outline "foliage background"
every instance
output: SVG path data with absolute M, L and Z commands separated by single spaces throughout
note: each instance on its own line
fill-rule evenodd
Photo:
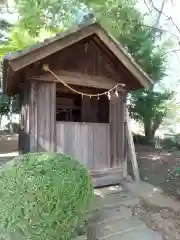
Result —
M 129 109 L 132 117 L 142 123 L 144 127 L 145 133 L 151 139 L 154 134 L 155 125 L 159 127 L 166 118 L 167 113 L 169 117 L 172 110 L 172 105 L 176 106 L 175 100 L 172 104 L 172 95 L 176 94 L 175 91 L 162 87 L 164 81 L 167 77 L 169 69 L 167 65 L 168 61 L 168 57 L 167 52 L 172 53 L 179 39 L 179 33 L 176 25 L 170 24 L 175 27 L 171 35 L 169 29 L 165 27 L 164 22 L 165 15 L 163 11 L 165 7 L 168 3 L 163 0 L 159 1 L 158 8 L 154 7 L 154 2 L 150 0 L 145 0 L 146 11 L 143 10 L 142 3 L 132 0 L 90 0 L 86 1 L 80 0 L 71 0 L 67 1 L 59 0 L 51 0 L 50 2 L 46 0 L 16 0 L 14 3 L 14 12 L 18 13 L 19 19 L 10 29 L 9 40 L 4 44 L 0 46 L 0 55 L 15 50 L 21 49 L 54 34 L 59 31 L 63 31 L 74 25 L 83 23 L 94 18 L 98 19 L 111 34 L 119 40 L 140 65 L 152 78 L 157 83 L 148 95 L 146 91 L 140 90 L 134 93 L 129 96 L 132 103 Z M 144 108 L 143 105 L 148 102 L 151 109 L 148 114 L 139 110 Z M 168 20 L 173 23 L 172 19 Z M 157 11 L 159 8 L 161 12 Z

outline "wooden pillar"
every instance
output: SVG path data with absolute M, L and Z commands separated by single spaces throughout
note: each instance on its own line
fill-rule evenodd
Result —
M 29 92 L 29 88 L 28 84 L 25 84 L 21 90 L 20 95 L 20 120 L 19 137 L 19 152 L 21 153 L 25 153 L 29 152 L 30 148 L 29 143 L 30 145 L 29 137 L 30 139 L 30 109 L 29 96 L 30 96 Z
M 124 129 L 125 109 L 125 101 L 126 97 L 124 93 L 121 93 L 119 97 L 117 98 L 116 96 L 112 96 L 112 98 L 110 101 L 110 153 L 111 167 L 122 167 L 122 171 L 124 169 L 125 165 L 124 166 L 125 160 L 125 152 L 124 154 L 125 146 L 125 133 Z
M 138 166 L 136 155 L 134 143 L 133 138 L 133 136 L 130 125 L 130 120 L 128 110 L 126 111 L 127 127 L 127 131 L 128 147 L 128 157 L 129 159 L 127 160 L 131 161 L 132 165 L 133 172 L 135 180 L 138 182 L 140 181 L 139 171 Z
M 56 149 L 56 134 L 55 136 L 56 130 L 56 87 L 55 83 L 49 83 L 34 81 L 35 82 L 31 82 L 30 91 L 30 146 L 30 150 L 33 151 L 55 151 Z

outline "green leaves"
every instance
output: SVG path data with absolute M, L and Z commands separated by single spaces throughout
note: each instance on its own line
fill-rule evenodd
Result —
M 10 34 L 9 39 L 9 41 L 5 44 L 0 45 L 0 58 L 2 58 L 2 57 L 10 52 L 17 51 L 21 50 L 27 47 L 36 43 L 37 41 L 37 39 L 30 36 L 30 35 L 27 30 L 26 30 L 19 26 L 15 27 L 13 27 Z
M 77 24 L 82 20 L 82 16 L 87 13 L 92 11 L 95 15 L 96 19 L 106 28 L 109 33 L 119 40 L 119 41 L 127 50 L 146 73 L 157 83 L 165 77 L 166 73 L 166 55 L 164 53 L 168 47 L 167 42 L 157 46 L 156 39 L 156 34 L 151 27 L 148 26 L 144 20 L 144 16 L 136 7 L 136 0 L 51 0 L 16 0 L 16 7 L 20 17 L 20 24 L 19 29 L 13 28 L 10 36 L 10 40 L 8 44 L 0 46 L 0 56 L 1 56 L 10 51 L 19 50 L 36 42 L 40 39 L 42 40 L 41 35 L 42 30 L 44 31 L 44 35 L 51 35 L 58 31 L 63 30 Z M 147 127 L 147 122 L 150 128 L 156 130 L 159 125 L 166 114 L 167 110 L 167 102 L 170 97 L 166 91 L 157 93 L 153 89 L 149 91 L 143 89 L 132 94 L 132 104 L 129 109 L 132 117 L 137 120 L 143 122 Z
M 78 18 L 77 13 L 79 9 L 83 7 L 80 1 L 74 0 L 67 1 L 61 0 L 26 0 L 16 0 L 16 6 L 18 11 L 20 15 L 20 23 L 23 28 L 27 29 L 32 36 L 38 36 L 39 33 L 42 28 L 45 28 L 48 32 L 49 30 L 53 31 L 62 27 L 67 28 L 73 25 L 73 24 L 77 19 Z
M 152 138 L 162 122 L 167 113 L 169 100 L 173 97 L 173 93 L 168 91 L 159 92 L 144 90 L 139 90 L 131 94 L 130 103 L 128 107 L 129 108 L 130 116 L 136 120 L 141 122 L 144 124 L 144 128 L 146 136 L 147 137 Z M 150 134 L 152 136 L 147 136 Z
M 10 232 L 14 232 L 21 235 L 25 235 L 27 239 L 40 240 L 48 239 L 49 240 L 63 240 L 70 239 L 73 232 L 79 221 L 87 208 L 93 194 L 93 188 L 91 179 L 86 168 L 77 161 L 73 160 L 68 156 L 56 153 L 29 153 L 16 158 L 9 164 L 8 163 L 0 173 L 0 224 Z

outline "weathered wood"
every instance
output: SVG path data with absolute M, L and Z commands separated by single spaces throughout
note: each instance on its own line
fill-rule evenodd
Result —
M 27 87 L 23 92 L 23 98 L 21 102 L 21 116 L 20 147 L 22 151 L 56 151 L 68 154 L 72 156 L 84 164 L 90 170 L 93 175 L 96 171 L 95 177 L 104 185 L 106 180 L 109 184 L 118 183 L 121 178 L 127 176 L 127 138 L 130 156 L 137 180 L 137 163 L 135 159 L 131 133 L 127 124 L 125 116 L 125 92 L 131 89 L 136 89 L 142 86 L 147 86 L 151 85 L 149 80 L 131 60 L 124 52 L 122 48 L 97 24 L 93 24 L 64 37 L 56 37 L 48 43 L 18 57 L 8 60 L 9 68 L 15 70 L 10 73 L 7 86 L 9 89 L 21 80 L 18 76 L 26 76 L 21 78 L 23 87 Z M 99 100 L 96 98 L 83 97 L 72 91 L 65 86 L 48 73 L 43 73 L 42 68 L 42 64 L 48 64 L 51 70 L 56 73 L 64 82 L 69 84 L 75 89 L 88 94 L 101 93 L 112 87 L 118 83 L 126 83 L 125 87 L 119 88 L 120 92 L 118 99 L 113 92 L 109 102 L 107 96 L 102 96 Z M 76 121 L 83 121 L 81 122 L 56 122 L 56 113 L 59 120 Z M 116 173 L 110 170 L 119 169 Z M 18 92 L 19 88 L 12 88 Z M 101 172 L 101 177 L 97 172 Z
M 117 185 L 121 183 L 123 178 L 123 170 L 121 167 L 118 172 L 114 172 L 116 173 L 110 171 L 111 169 L 109 170 L 101 176 L 96 176 L 92 178 L 93 180 L 93 184 L 94 182 L 95 187 L 101 187 L 108 186 Z
M 110 145 L 111 167 L 121 167 L 126 172 L 124 163 L 125 161 L 125 156 L 124 149 L 125 151 L 124 144 L 124 134 L 125 136 L 124 127 L 124 112 L 125 98 L 125 94 L 121 92 L 119 97 L 117 98 L 116 96 L 112 96 L 110 102 L 110 116 L 109 114 L 110 120 Z
M 49 100 L 50 114 L 49 116 L 50 120 L 50 127 L 51 125 L 50 130 L 51 128 L 50 133 L 50 139 L 51 139 L 50 143 L 50 147 L 51 151 L 56 151 L 56 85 L 54 84 L 50 87 L 51 89 L 49 93 L 50 93 L 49 99 L 50 97 L 51 101 L 51 103 Z
M 29 144 L 30 144 L 30 108 L 29 101 L 30 97 L 28 89 L 29 86 L 25 84 L 21 90 L 20 97 L 20 121 L 19 138 L 19 149 L 20 153 L 22 153 L 29 152 L 30 148 Z
M 140 181 L 139 171 L 137 161 L 135 149 L 133 138 L 132 132 L 131 130 L 129 116 L 128 111 L 126 111 L 127 125 L 127 131 L 128 147 L 128 157 L 131 159 L 127 159 L 131 161 L 132 165 L 133 172 L 135 180 L 138 182 Z
M 68 47 L 69 46 L 91 35 L 92 35 L 93 26 L 89 26 L 91 27 L 85 29 L 81 29 L 73 34 L 69 34 L 66 38 L 58 38 L 60 37 L 54 38 L 54 41 L 51 41 L 51 48 L 48 44 L 43 46 L 44 51 L 43 52 L 41 47 L 37 48 L 33 49 L 35 50 L 28 53 L 30 54 L 25 54 L 25 55 L 14 60 L 12 64 L 12 67 L 14 71 L 18 71 L 18 70 L 27 66 L 30 64 L 35 63 L 33 62 L 38 61 L 56 52 Z
M 110 122 L 110 153 L 111 167 L 117 166 L 116 165 L 116 161 L 117 163 L 116 158 L 116 113 L 115 102 L 116 104 L 115 100 L 116 100 L 114 97 L 112 100 L 111 98 L 110 105 L 110 116 L 109 114 Z
M 129 56 L 128 55 L 125 50 L 120 43 L 116 41 L 117 40 L 112 41 L 112 38 L 107 34 L 105 30 L 101 28 L 102 29 L 97 30 L 96 32 L 100 40 L 107 46 L 108 46 L 108 50 L 111 50 L 112 52 L 118 59 L 132 74 L 133 77 L 134 75 L 142 85 L 144 87 L 148 88 L 153 82 L 146 73 L 142 71 L 142 70 L 139 66 L 134 60 L 134 59 Z
M 56 136 L 57 147 L 57 151 L 63 153 L 68 154 L 74 157 L 84 164 L 90 169 L 97 169 L 110 168 L 109 163 L 110 163 L 109 156 L 110 158 L 109 151 L 109 124 L 88 123 L 68 122 L 57 122 L 56 126 L 57 138 Z
M 125 97 L 126 97 L 124 93 L 121 93 L 119 97 L 117 113 L 117 123 L 118 121 L 117 128 L 117 134 L 118 132 L 117 139 L 117 146 L 118 159 L 123 159 L 123 164 L 125 161 L 124 151 L 125 139 L 124 125 L 125 113 L 125 104 L 126 100 Z M 120 136 L 122 137 L 119 137 Z
M 128 174 L 127 158 L 127 156 L 128 143 L 127 132 L 127 124 L 126 111 L 126 107 L 124 104 L 124 141 L 123 139 L 124 143 L 124 159 L 123 170 L 124 168 L 123 173 L 123 177 L 126 177 Z
M 56 143 L 55 142 L 56 136 L 55 138 L 56 106 L 56 90 L 55 83 L 44 83 L 32 82 L 31 85 L 31 100 L 30 104 L 31 108 L 31 120 L 30 143 L 30 150 L 33 151 L 54 151 Z
M 30 150 L 31 152 L 36 151 L 38 150 L 37 143 L 37 111 L 37 84 L 34 82 L 33 81 L 30 85 L 30 121 L 31 125 L 30 130 Z
M 73 84 L 73 85 L 90 87 L 104 89 L 109 89 L 113 87 L 113 86 L 117 84 L 117 81 L 114 80 L 109 77 L 97 76 L 93 76 L 89 74 L 84 74 L 76 72 L 64 71 L 54 71 L 55 73 L 58 77 L 60 79 L 64 82 L 68 84 Z M 38 76 L 33 76 L 29 78 L 32 80 L 42 81 L 49 82 L 61 82 L 55 78 L 55 77 L 48 73 L 45 73 L 45 74 Z
M 24 54 L 20 54 L 16 57 L 11 57 L 11 65 L 10 65 L 14 72 L 16 72 L 35 62 L 39 61 L 59 51 L 61 51 L 80 42 L 81 44 L 84 43 L 84 51 L 85 53 L 89 50 L 87 47 L 90 39 L 94 41 L 98 42 L 99 45 L 104 45 L 104 52 L 108 51 L 113 53 L 113 58 L 117 60 L 117 65 L 125 66 L 126 71 L 139 83 L 139 88 L 141 84 L 143 87 L 148 87 L 154 83 L 151 80 L 142 70 L 135 62 L 125 51 L 121 45 L 116 40 L 109 36 L 109 34 L 98 24 L 94 23 L 83 28 L 76 29 L 73 33 L 68 33 L 63 36 L 57 36 L 49 40 L 48 44 L 44 44 L 38 47 L 33 48 L 29 51 L 24 52 Z M 95 66 L 95 62 L 91 62 L 93 68 Z

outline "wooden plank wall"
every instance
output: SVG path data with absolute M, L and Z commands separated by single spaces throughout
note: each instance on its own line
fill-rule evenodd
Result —
M 20 96 L 20 121 L 19 138 L 19 149 L 20 153 L 24 153 L 29 152 L 30 148 L 29 149 L 30 137 L 30 114 L 29 99 L 30 95 L 28 89 L 29 91 L 29 85 L 27 84 L 21 89 Z
M 56 136 L 57 148 L 57 152 L 64 153 L 74 157 L 85 165 L 91 170 L 96 169 L 110 168 L 109 139 L 109 124 L 95 123 L 91 123 L 69 122 L 56 122 L 56 130 L 57 134 Z
M 31 85 L 30 92 L 31 93 L 30 100 L 30 120 L 31 124 L 30 133 L 30 150 L 33 151 L 54 151 L 56 146 L 55 141 L 56 113 L 56 87 L 55 83 L 43 83 L 36 81 L 32 82 L 31 81 Z
M 110 150 L 111 166 L 112 168 L 117 167 L 122 167 L 125 171 L 125 165 L 126 161 L 125 160 L 126 156 L 125 149 L 125 103 L 125 94 L 121 93 L 119 97 L 113 96 L 112 97 L 110 101 Z

